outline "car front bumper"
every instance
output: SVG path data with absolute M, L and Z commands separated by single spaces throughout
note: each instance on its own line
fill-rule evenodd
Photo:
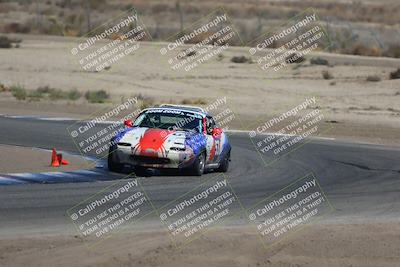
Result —
M 151 156 L 132 154 L 130 147 L 118 147 L 113 153 L 115 158 L 119 163 L 145 167 L 152 168 L 183 168 L 188 167 L 194 162 L 195 156 L 191 151 L 170 151 L 165 155 Z

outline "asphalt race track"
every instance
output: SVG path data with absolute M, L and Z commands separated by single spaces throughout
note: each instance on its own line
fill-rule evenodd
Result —
M 372 220 L 376 218 L 396 219 L 400 211 L 400 149 L 382 146 L 344 143 L 337 141 L 312 139 L 300 148 L 268 165 L 263 162 L 270 162 L 270 156 L 260 156 L 247 134 L 230 134 L 230 140 L 233 147 L 232 160 L 229 172 L 226 175 L 234 191 L 246 209 L 279 190 L 295 180 L 311 172 L 315 175 L 329 200 L 335 209 L 326 220 L 344 220 L 342 218 L 358 220 Z M 14 185 L 0 186 L 0 234 L 31 233 L 39 232 L 48 233 L 59 231 L 74 231 L 73 227 L 66 215 L 66 210 L 127 175 L 110 173 L 101 168 L 100 177 L 90 182 L 45 184 L 29 183 Z M 77 154 L 77 150 L 66 130 L 72 121 L 50 121 L 25 118 L 12 118 L 0 117 L 0 144 L 6 144 L 50 149 L 54 147 L 61 150 Z M 208 173 L 200 178 L 167 173 L 159 175 L 152 175 L 138 178 L 146 192 L 157 209 L 220 173 Z M 157 226 L 156 213 L 147 220 Z M 236 220 L 231 219 L 232 224 L 241 223 L 240 219 Z M 147 227 L 153 225 L 148 222 Z

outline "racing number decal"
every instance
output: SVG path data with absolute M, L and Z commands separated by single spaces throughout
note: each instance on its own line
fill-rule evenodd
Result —
M 222 152 L 220 151 L 221 147 L 221 139 L 219 138 L 217 138 L 211 135 L 208 135 L 207 138 L 208 142 L 207 143 L 207 151 L 209 156 L 208 161 L 208 162 L 212 162 L 216 160 L 217 160 L 218 156 Z
M 214 138 L 215 146 L 216 153 L 215 154 L 216 156 L 220 154 L 220 144 L 221 140 L 219 139 Z

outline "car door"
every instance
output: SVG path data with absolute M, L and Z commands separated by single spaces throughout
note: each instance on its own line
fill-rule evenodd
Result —
M 221 152 L 221 135 L 217 136 L 213 136 L 213 130 L 216 126 L 214 119 L 210 116 L 206 116 L 206 137 L 207 141 L 206 146 L 207 156 L 206 163 L 213 163 L 218 162 L 218 159 Z

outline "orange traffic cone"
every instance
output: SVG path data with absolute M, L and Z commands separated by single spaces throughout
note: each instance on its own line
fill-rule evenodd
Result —
M 60 163 L 58 159 L 57 153 L 54 147 L 52 151 L 51 162 L 51 166 L 54 167 L 59 167 L 60 165 Z
M 57 157 L 59 164 L 64 165 L 69 165 L 69 162 L 67 160 L 63 159 L 63 157 L 61 153 L 59 153 L 58 152 Z
M 57 153 L 57 159 L 59 163 L 60 165 L 62 161 L 62 154 L 61 153 Z

